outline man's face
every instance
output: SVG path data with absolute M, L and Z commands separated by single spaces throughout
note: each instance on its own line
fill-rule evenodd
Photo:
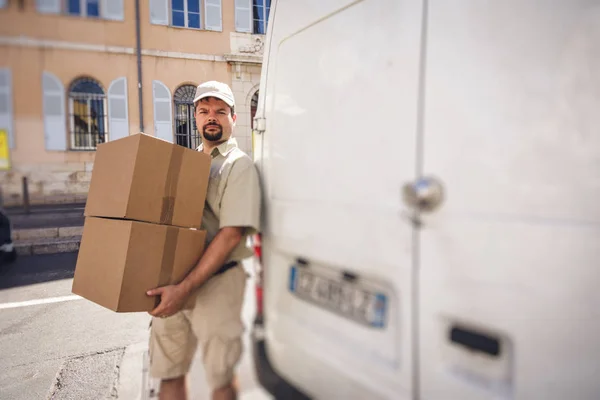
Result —
M 196 123 L 198 131 L 201 132 L 203 138 L 208 141 L 215 142 L 220 142 L 228 140 L 232 133 L 236 118 L 236 115 L 231 115 L 231 109 L 225 102 L 216 98 L 211 97 L 200 100 L 196 103 L 195 114 Z

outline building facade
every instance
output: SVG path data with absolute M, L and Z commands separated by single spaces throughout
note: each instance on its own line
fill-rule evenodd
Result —
M 85 201 L 93 168 L 96 145 L 139 132 L 147 133 L 186 147 L 195 148 L 200 142 L 195 125 L 192 101 L 196 85 L 208 80 L 219 80 L 230 84 L 236 98 L 237 125 L 234 134 L 240 147 L 248 153 L 252 153 L 252 119 L 258 94 L 264 36 L 271 0 L 48 0 L 23 1 L 0 0 L 0 130 L 7 131 L 10 150 L 10 169 L 0 171 L 1 198 L 6 206 L 23 204 L 23 178 L 26 178 L 30 202 L 34 204 Z

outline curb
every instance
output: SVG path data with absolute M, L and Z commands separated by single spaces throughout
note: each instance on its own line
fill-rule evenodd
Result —
M 72 252 L 77 252 L 79 249 L 81 240 L 81 236 L 72 236 L 68 237 L 48 238 L 38 238 L 31 240 L 14 241 L 14 247 L 16 250 L 18 255 L 33 255 L 50 254 Z
M 66 237 L 81 236 L 83 231 L 83 226 L 72 226 L 68 227 L 57 227 L 45 228 L 23 229 L 17 229 L 13 230 L 13 241 L 26 241 L 36 239 L 45 239 Z

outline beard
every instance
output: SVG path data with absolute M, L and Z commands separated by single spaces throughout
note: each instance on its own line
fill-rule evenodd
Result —
M 221 140 L 221 139 L 223 135 L 223 131 L 222 127 L 218 124 L 208 124 L 203 127 L 202 134 L 204 138 L 208 141 L 215 142 Z M 212 128 L 218 128 L 217 130 L 212 132 L 208 132 L 207 128 Z

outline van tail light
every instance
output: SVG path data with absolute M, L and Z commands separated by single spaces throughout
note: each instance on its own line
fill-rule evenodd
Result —
M 254 253 L 256 258 L 257 271 L 256 272 L 255 289 L 256 307 L 257 307 L 256 314 L 257 318 L 262 320 L 263 316 L 263 270 L 264 266 L 262 262 L 262 250 L 261 235 L 260 233 L 253 236 Z
M 263 317 L 263 287 L 258 284 L 257 283 L 255 291 L 256 295 L 256 305 L 257 307 L 256 316 L 262 319 Z
M 261 239 L 262 235 L 259 233 L 254 235 L 253 239 L 254 249 L 254 253 L 258 260 L 258 261 L 262 263 L 262 250 Z

